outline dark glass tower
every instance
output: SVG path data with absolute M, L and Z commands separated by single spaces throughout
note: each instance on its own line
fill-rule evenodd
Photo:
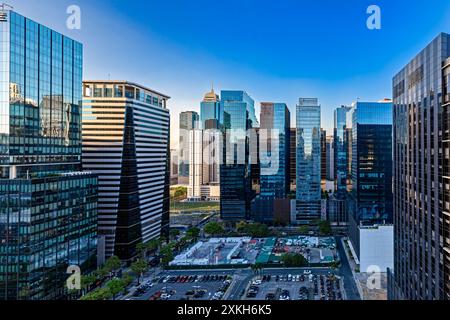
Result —
M 357 102 L 353 110 L 352 141 L 352 184 L 348 201 L 349 205 L 348 210 L 350 229 L 350 238 L 358 256 L 360 255 L 360 227 L 393 224 L 392 173 L 392 101 L 385 102 Z M 342 165 L 345 167 L 345 160 Z
M 346 141 L 347 117 L 352 107 L 343 106 L 335 110 L 334 121 L 334 152 L 335 168 L 334 172 L 335 174 L 336 196 L 337 199 L 343 200 L 346 198 L 347 190 L 348 164 L 348 150 Z
M 221 102 L 224 113 L 224 150 L 223 155 L 224 159 L 221 165 L 220 171 L 221 201 L 221 219 L 228 221 L 235 221 L 246 220 L 250 218 L 250 211 L 251 201 L 254 197 L 254 193 L 252 190 L 252 183 L 251 166 L 252 162 L 250 148 L 250 137 L 248 130 L 254 127 L 256 117 L 254 114 L 254 101 L 245 91 L 221 91 Z
M 261 186 L 260 195 L 261 199 L 283 199 L 287 197 L 290 189 L 290 112 L 286 105 L 282 103 L 261 103 L 261 115 L 260 119 L 261 123 L 260 134 L 260 147 L 261 153 L 260 157 L 262 161 L 260 165 L 261 178 Z
M 35 300 L 63 298 L 66 292 L 65 286 L 67 266 L 78 265 L 84 275 L 96 268 L 97 238 L 97 178 L 93 174 L 81 172 L 81 116 L 82 48 L 81 44 L 12 11 L 2 11 L 0 25 L 1 51 L 3 55 L 0 65 L 0 75 L 3 80 L 0 84 L 0 138 L 1 144 L 0 167 L 0 299 L 30 299 Z
M 448 111 L 449 99 L 449 76 L 448 59 L 450 55 L 450 35 L 440 34 L 393 78 L 394 112 L 394 195 L 395 253 L 393 282 L 390 286 L 390 299 L 426 300 L 449 299 L 450 240 L 449 236 L 450 214 L 448 167 L 449 159 L 449 115 Z
M 297 107 L 297 173 L 297 215 L 296 220 L 301 223 L 309 223 L 314 220 L 320 219 L 321 215 L 321 114 L 321 108 L 316 98 L 301 98 Z

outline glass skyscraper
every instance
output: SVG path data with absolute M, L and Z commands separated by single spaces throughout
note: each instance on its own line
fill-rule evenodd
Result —
M 352 183 L 348 201 L 348 211 L 350 230 L 350 238 L 359 257 L 360 246 L 360 226 L 367 226 L 392 224 L 393 220 L 392 175 L 392 111 L 393 105 L 391 101 L 381 102 L 357 102 L 354 107 L 353 113 L 352 136 Z
M 189 144 L 189 131 L 199 128 L 199 116 L 197 112 L 192 111 L 180 112 L 179 133 L 179 170 L 178 183 L 180 184 L 187 185 L 189 182 L 189 159 L 190 155 Z
M 81 172 L 81 95 L 83 51 L 81 44 L 12 11 L 1 11 L 0 36 L 2 57 L 0 63 L 0 139 L 1 143 L 0 168 L 0 299 L 25 299 L 38 300 L 63 298 L 66 292 L 65 286 L 67 267 L 78 265 L 84 275 L 96 268 L 97 238 L 97 178 L 94 174 Z
M 334 115 L 334 156 L 335 170 L 334 168 L 335 179 L 336 199 L 346 199 L 347 189 L 348 165 L 348 151 L 346 135 L 348 113 L 349 113 L 352 107 L 343 106 L 336 109 Z
M 297 125 L 297 193 L 296 199 L 297 201 L 297 214 L 296 221 L 302 223 L 309 223 L 310 221 L 320 219 L 321 215 L 321 108 L 316 98 L 300 98 L 296 113 Z
M 260 134 L 260 159 L 267 160 L 260 163 L 260 178 L 261 184 L 260 195 L 261 199 L 282 199 L 286 198 L 290 190 L 290 113 L 286 104 L 282 103 L 261 103 L 261 115 L 260 119 L 261 123 Z
M 450 299 L 450 231 L 449 161 L 450 157 L 449 146 L 449 89 L 450 35 L 441 33 L 393 78 L 394 116 L 394 189 L 395 261 L 393 281 L 390 286 L 390 299 L 428 300 Z
M 212 129 L 219 129 L 223 121 L 223 112 L 219 97 L 212 88 L 211 92 L 207 93 L 201 103 L 200 110 L 200 115 L 201 129 L 205 130 Z
M 106 258 L 115 255 L 125 261 L 131 261 L 138 253 L 135 247 L 141 243 L 145 243 L 162 235 L 167 237 L 169 233 L 170 143 L 170 115 L 167 106 L 168 96 L 132 82 L 107 80 L 109 81 L 85 81 L 83 85 L 83 168 L 98 175 L 99 182 L 98 217 L 99 234 L 105 239 L 105 250 Z
M 252 162 L 250 150 L 250 144 L 248 130 L 254 127 L 256 119 L 254 105 L 254 101 L 245 91 L 221 91 L 221 103 L 224 114 L 224 144 L 223 161 L 220 168 L 221 206 L 221 219 L 226 220 L 237 221 L 249 219 L 251 202 L 254 196 L 252 189 L 251 172 L 251 166 Z

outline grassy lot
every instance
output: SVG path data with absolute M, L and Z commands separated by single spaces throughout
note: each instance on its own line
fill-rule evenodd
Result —
M 204 212 L 219 211 L 220 209 L 220 203 L 210 202 L 205 202 L 187 203 L 175 202 L 171 202 L 170 211 L 173 212 Z

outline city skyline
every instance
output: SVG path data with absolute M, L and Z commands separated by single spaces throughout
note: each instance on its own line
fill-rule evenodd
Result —
M 257 3 L 251 0 L 223 4 L 174 1 L 96 2 L 61 0 L 54 7 L 42 0 L 49 10 L 43 14 L 38 6 L 26 4 L 27 10 L 0 3 L 0 245 L 0 300 L 47 300 L 248 301 L 275 301 L 450 300 L 450 55 L 450 4 L 437 0 L 431 10 L 421 1 L 416 9 L 382 0 L 375 4 L 359 0 L 337 3 Z M 63 6 L 63 27 L 49 13 L 56 13 Z M 403 25 L 417 16 L 426 21 Z M 392 12 L 401 13 L 402 19 L 395 19 Z
M 450 2 L 443 0 L 437 0 L 432 7 L 425 1 L 416 1 L 414 6 L 381 0 L 377 2 L 382 11 L 382 30 L 368 30 L 366 26 L 366 8 L 373 3 L 369 1 L 347 1 L 343 3 L 330 3 L 326 6 L 309 2 L 287 3 L 264 3 L 249 1 L 238 12 L 248 12 L 256 22 L 252 25 L 247 24 L 243 14 L 235 13 L 229 18 L 237 26 L 229 29 L 224 26 L 211 25 L 211 19 L 219 18 L 227 12 L 216 5 L 199 1 L 189 5 L 174 1 L 159 3 L 155 1 L 135 1 L 141 12 L 159 12 L 149 19 L 118 1 L 108 6 L 93 4 L 83 0 L 78 1 L 82 14 L 82 30 L 70 30 L 66 28 L 66 9 L 73 2 L 44 0 L 35 3 L 24 0 L 9 0 L 9 4 L 25 15 L 42 22 L 84 43 L 85 57 L 85 79 L 127 79 L 139 83 L 145 83 L 162 92 L 175 92 L 169 105 L 171 112 L 171 147 L 177 147 L 178 133 L 178 114 L 183 110 L 199 111 L 199 105 L 205 92 L 210 90 L 212 82 L 217 90 L 244 90 L 255 99 L 258 115 L 260 102 L 283 100 L 291 111 L 291 123 L 295 123 L 295 106 L 299 96 L 318 96 L 323 107 L 322 118 L 323 128 L 329 132 L 333 129 L 332 111 L 336 108 L 353 102 L 360 98 L 365 101 L 376 101 L 391 97 L 391 77 L 438 33 L 450 30 Z M 111 29 L 120 35 L 126 35 L 145 50 L 146 59 L 141 53 L 133 52 L 133 62 L 121 63 L 121 56 L 129 55 L 126 48 L 110 42 Z M 222 39 L 228 39 L 240 25 L 243 35 L 236 35 L 236 40 L 241 46 L 236 52 L 226 47 Z M 265 17 L 271 13 L 280 15 L 282 23 L 278 26 L 272 22 L 265 25 L 259 22 L 259 15 Z M 284 50 L 262 50 L 266 44 L 266 36 Z M 168 22 L 182 21 L 184 28 Z M 230 2 L 229 7 L 231 12 L 238 3 Z M 313 22 L 316 30 L 305 27 Z M 174 72 L 179 73 L 175 80 L 170 74 Z M 239 70 L 239 77 L 235 77 L 234 70 Z M 329 49 L 339 45 L 340 50 Z M 288 30 L 287 34 L 282 34 L 280 30 Z M 116 54 L 111 54 L 111 44 Z M 211 26 L 205 30 L 204 24 Z M 323 90 L 332 86 L 333 90 Z M 303 19 L 296 18 L 299 13 Z

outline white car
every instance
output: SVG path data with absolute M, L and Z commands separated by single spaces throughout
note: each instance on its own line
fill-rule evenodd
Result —
M 253 285 L 261 285 L 262 283 L 262 281 L 260 280 L 255 280 L 254 282 L 253 280 Z
M 162 299 L 160 300 L 166 300 L 170 299 L 171 295 L 169 294 L 162 294 L 160 298 Z
M 305 270 L 304 273 L 304 275 L 310 275 L 313 273 L 309 270 Z

